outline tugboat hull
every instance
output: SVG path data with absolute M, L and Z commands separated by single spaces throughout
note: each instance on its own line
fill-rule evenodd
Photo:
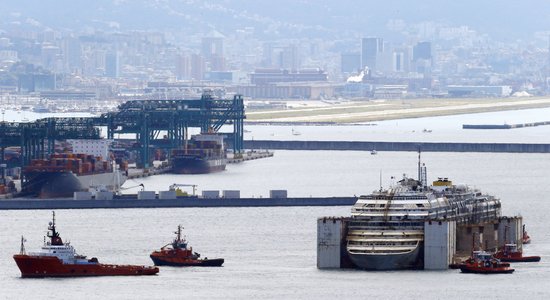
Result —
M 462 265 L 461 264 L 460 269 L 462 273 L 484 274 L 509 274 L 514 272 L 516 270 L 511 268 L 502 266 L 503 267 L 491 268 L 486 268 L 474 267 L 467 265 Z
M 523 257 L 497 257 L 500 261 L 507 262 L 538 262 L 542 259 L 541 258 L 540 256 L 529 256 Z
M 168 266 L 191 267 L 220 267 L 224 263 L 224 259 L 219 258 L 215 259 L 198 259 L 196 260 L 184 259 L 176 257 L 158 257 L 151 255 L 151 258 L 156 266 Z
M 153 275 L 158 273 L 159 269 L 155 267 L 128 265 L 116 265 L 93 263 L 64 264 L 61 260 L 53 256 L 42 256 L 20 255 L 14 255 L 14 259 L 21 272 L 21 277 L 28 278 L 59 277 L 73 277 L 96 276 L 126 276 Z

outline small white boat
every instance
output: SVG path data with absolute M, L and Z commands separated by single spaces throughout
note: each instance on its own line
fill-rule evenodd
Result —
M 377 153 L 377 151 L 375 150 L 371 150 L 370 154 L 372 155 L 376 155 Z

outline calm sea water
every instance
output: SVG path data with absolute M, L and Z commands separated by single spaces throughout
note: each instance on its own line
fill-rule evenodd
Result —
M 27 251 L 38 250 L 52 213 L 46 210 L 26 211 L 0 211 L 0 299 L 68 298 L 169 299 L 333 299 L 339 297 L 350 299 L 378 298 L 383 299 L 464 299 L 469 298 L 492 299 L 549 299 L 550 290 L 547 286 L 550 275 L 550 233 L 547 229 L 550 206 L 550 154 L 438 153 L 422 153 L 422 159 L 428 167 L 428 178 L 447 177 L 457 183 L 467 183 L 502 198 L 504 215 L 522 215 L 534 242 L 524 248 L 526 253 L 543 256 L 540 263 L 517 264 L 515 274 L 490 276 L 463 274 L 456 270 L 426 271 L 367 272 L 354 270 L 317 270 L 316 265 L 316 218 L 323 216 L 348 216 L 351 207 L 211 208 L 56 210 L 58 228 L 65 240 L 70 240 L 80 254 L 97 257 L 104 263 L 151 264 L 148 254 L 171 240 L 177 224 L 183 224 L 190 245 L 204 257 L 223 257 L 226 261 L 223 268 L 178 268 L 162 267 L 158 276 L 49 279 L 22 279 L 12 257 L 19 249 L 20 235 L 27 238 Z M 416 175 L 417 152 L 380 152 L 376 155 L 352 151 L 277 151 L 274 157 L 229 166 L 225 172 L 205 175 L 164 175 L 126 182 L 125 188 L 143 183 L 148 190 L 166 190 L 171 183 L 190 183 L 198 185 L 198 190 L 239 189 L 242 196 L 266 197 L 271 189 L 287 189 L 289 196 L 357 195 L 368 193 L 380 186 L 380 176 L 385 187 L 389 184 L 392 176 L 399 178 L 404 173 Z M 465 131 L 457 127 L 465 119 L 475 119 L 481 115 L 491 123 L 502 117 L 510 122 L 526 111 L 380 122 L 376 126 L 297 127 L 302 135 L 293 137 L 290 127 L 251 126 L 249 134 L 292 138 L 315 139 L 309 136 L 333 139 L 343 132 L 351 139 L 360 140 L 378 136 L 391 140 L 407 137 L 413 139 L 437 139 L 439 130 L 444 141 L 494 141 L 548 143 L 550 126 L 500 131 Z M 423 128 L 431 129 L 432 133 L 421 133 Z M 526 117 L 525 122 L 535 121 Z

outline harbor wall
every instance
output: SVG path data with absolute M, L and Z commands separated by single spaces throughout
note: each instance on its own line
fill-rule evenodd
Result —
M 267 140 L 248 140 L 243 142 L 246 149 L 261 149 L 284 150 L 328 150 L 379 151 L 418 151 L 419 149 L 424 152 L 492 152 L 515 153 L 550 153 L 550 144 L 530 144 L 508 143 L 461 143 L 439 142 L 382 142 L 360 141 L 289 141 Z
M 4 199 L 0 200 L 0 210 L 35 209 L 82 209 L 105 208 L 148 208 L 171 207 L 258 207 L 281 206 L 351 206 L 357 201 L 356 197 L 307 197 L 302 198 L 298 197 L 286 198 L 210 198 L 184 197 L 173 199 L 158 199 L 154 198 L 144 199 L 130 198 L 126 197 L 124 198 L 117 198 L 110 200 L 98 200 L 94 199 L 88 200 L 58 199 Z

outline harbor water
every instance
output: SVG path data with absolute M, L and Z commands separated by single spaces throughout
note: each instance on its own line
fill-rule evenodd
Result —
M 158 276 L 45 279 L 22 279 L 11 255 L 19 252 L 21 234 L 27 239 L 26 251 L 35 251 L 42 243 L 51 215 L 51 211 L 0 211 L 0 299 L 29 299 L 46 297 L 100 299 L 110 298 L 125 299 L 352 299 L 376 298 L 381 299 L 548 299 L 550 295 L 547 285 L 550 274 L 550 233 L 547 229 L 550 206 L 550 154 L 486 153 L 422 153 L 422 161 L 426 163 L 429 181 L 445 176 L 455 183 L 466 183 L 499 197 L 502 202 L 504 215 L 522 215 L 533 242 L 524 248 L 524 254 L 541 256 L 543 261 L 536 263 L 514 264 L 515 273 L 508 275 L 492 275 L 462 274 L 457 270 L 368 272 L 356 270 L 320 270 L 316 268 L 316 221 L 319 216 L 349 216 L 351 207 L 197 208 L 61 210 L 56 211 L 57 225 L 62 237 L 73 245 L 79 253 L 98 258 L 101 263 L 150 264 L 149 253 L 169 242 L 177 225 L 182 224 L 190 245 L 205 258 L 224 257 L 226 262 L 222 268 L 184 268 L 162 267 Z M 199 190 L 241 190 L 241 196 L 268 197 L 270 189 L 287 189 L 289 196 L 345 196 L 365 194 L 399 179 L 405 173 L 415 176 L 418 154 L 413 152 L 379 152 L 375 156 L 367 152 L 345 151 L 276 151 L 274 157 L 229 165 L 224 172 L 201 175 L 160 175 L 128 181 L 125 185 L 130 192 L 140 190 L 132 186 L 143 183 L 147 190 L 165 190 L 173 183 L 197 184 Z M 343 140 L 368 140 L 376 136 L 380 140 L 434 140 L 474 142 L 508 142 L 549 143 L 550 126 L 493 131 L 470 131 L 456 128 L 482 115 L 487 123 L 502 123 L 501 118 L 510 123 L 544 121 L 520 117 L 525 111 L 484 114 L 378 122 L 376 126 L 294 126 L 302 135 L 293 135 L 289 126 L 246 126 L 248 138 L 289 138 L 334 140 L 344 134 Z M 422 132 L 425 127 L 432 132 Z

